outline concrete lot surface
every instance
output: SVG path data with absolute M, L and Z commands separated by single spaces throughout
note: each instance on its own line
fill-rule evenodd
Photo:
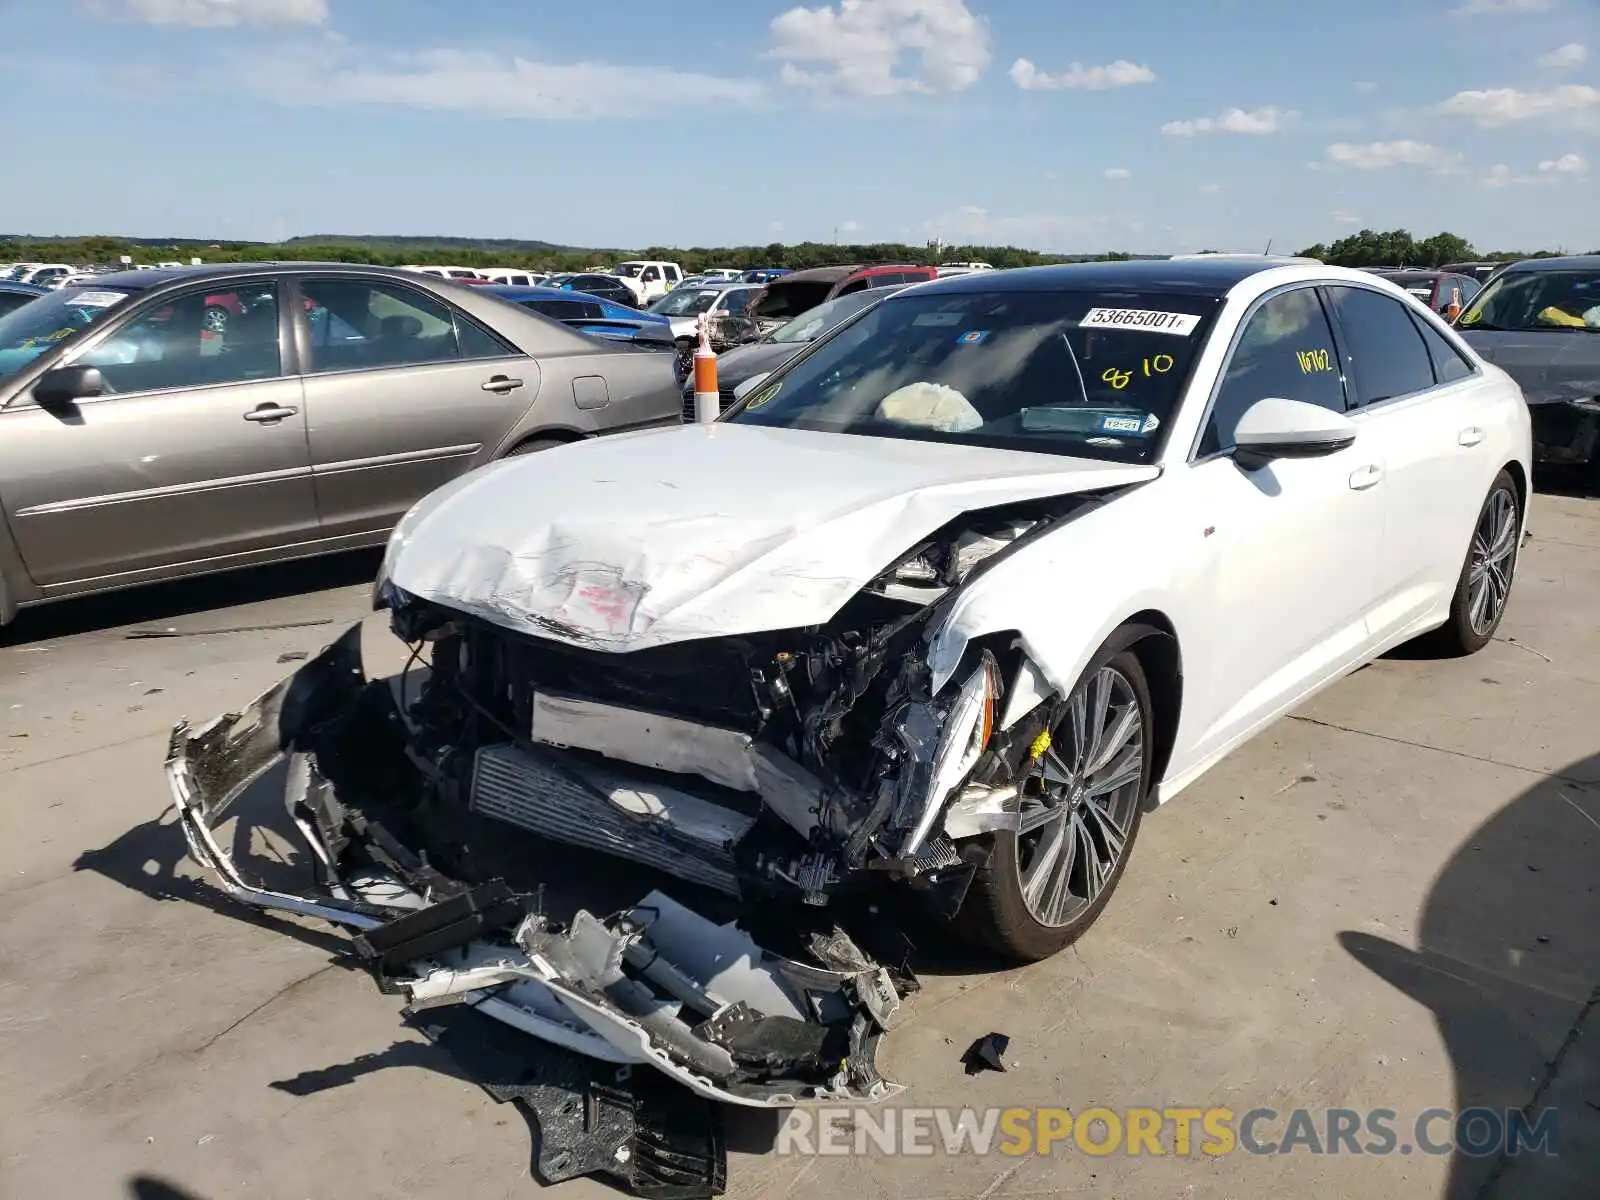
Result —
M 1539 496 L 1512 606 L 1498 640 L 1474 659 L 1442 662 L 1396 655 L 1356 674 L 1246 748 L 1146 823 L 1122 888 L 1101 923 L 1069 953 L 1024 970 L 931 972 L 883 1055 L 909 1106 L 1224 1107 L 1395 1109 L 1400 1129 L 1429 1107 L 1559 1108 L 1556 1158 L 1387 1155 L 1092 1156 L 1069 1144 L 1051 1156 L 782 1157 L 770 1152 L 772 1122 L 734 1121 L 728 1194 L 740 1197 L 1541 1197 L 1600 1195 L 1600 891 L 1600 501 Z M 161 763 L 171 723 L 239 706 L 295 668 L 279 656 L 314 651 L 366 612 L 370 557 L 147 591 L 26 614 L 0 642 L 0 1196 L 192 1198 L 530 1197 L 530 1130 L 514 1106 L 495 1104 L 399 1020 L 397 1001 L 339 962 L 337 934 L 251 917 L 201 884 L 172 826 Z M 961 1051 L 991 1029 L 1011 1036 L 1010 1072 L 963 1075 Z M 368 630 L 369 664 L 400 664 L 380 626 Z M 580 1180 L 548 1193 L 572 1200 L 616 1193 Z M 1256 1131 L 1264 1142 L 1283 1136 L 1282 1121 Z

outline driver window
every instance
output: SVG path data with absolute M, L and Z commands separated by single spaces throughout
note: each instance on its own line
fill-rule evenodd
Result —
M 98 367 L 110 392 L 121 394 L 276 378 L 281 374 L 277 288 L 271 282 L 251 284 L 230 283 L 182 294 L 139 314 L 110 333 L 106 339 L 73 359 L 73 365 Z
M 1259 400 L 1274 397 L 1298 400 L 1339 412 L 1345 411 L 1345 398 L 1339 358 L 1323 306 L 1314 288 L 1307 287 L 1279 294 L 1262 304 L 1246 322 L 1220 385 L 1198 450 L 1201 457 L 1233 448 L 1236 425 L 1245 412 Z

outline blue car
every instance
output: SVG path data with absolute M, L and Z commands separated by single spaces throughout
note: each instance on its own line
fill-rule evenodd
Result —
M 0 317 L 5 315 L 41 296 L 50 294 L 50 289 L 16 281 L 0 280 Z
M 486 286 L 482 291 L 597 337 L 629 342 L 654 349 L 677 350 L 669 317 L 640 310 L 583 292 L 543 286 Z M 678 382 L 682 384 L 687 374 L 687 360 L 680 354 L 677 366 Z
M 740 282 L 758 284 L 764 284 L 794 272 L 790 268 L 752 268 L 744 271 L 740 278 Z

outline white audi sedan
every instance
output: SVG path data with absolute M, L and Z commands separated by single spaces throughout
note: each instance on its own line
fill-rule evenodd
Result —
M 479 469 L 425 498 L 396 529 L 376 589 L 398 635 L 432 663 L 404 689 L 366 682 L 350 635 L 244 714 L 175 734 L 169 768 L 192 847 L 245 900 L 369 924 L 405 913 L 370 889 L 376 864 L 416 902 L 495 879 L 527 893 L 539 884 L 515 838 L 585 847 L 689 882 L 745 913 L 850 911 L 849 897 L 906 888 L 977 943 L 1021 961 L 1056 953 L 1096 920 L 1126 867 L 1143 815 L 1306 698 L 1392 647 L 1426 635 L 1442 653 L 1473 653 L 1494 635 L 1512 586 L 1529 497 L 1530 419 L 1517 385 L 1400 288 L 1363 271 L 1235 258 L 1086 264 L 955 276 L 903 290 L 828 334 L 751 388 L 714 423 L 620 435 Z M 312 763 L 291 773 L 291 798 L 327 889 L 291 898 L 247 884 L 212 831 L 240 790 L 282 752 Z M 578 958 L 555 960 L 548 933 L 483 932 L 489 957 L 559 993 L 594 997 Z M 687 1027 L 660 1036 L 658 1060 L 706 1052 Z M 706 924 L 678 949 L 709 962 L 725 927 Z M 604 926 L 620 954 L 637 952 L 638 913 Z

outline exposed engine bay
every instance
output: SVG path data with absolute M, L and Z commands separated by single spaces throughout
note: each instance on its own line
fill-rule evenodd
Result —
M 500 819 L 552 839 L 631 859 L 744 900 L 788 892 L 815 906 L 889 876 L 912 882 L 953 914 L 974 866 L 957 842 L 1004 825 L 997 783 L 1013 776 L 1048 724 L 1042 689 L 1013 645 L 974 645 L 946 693 L 934 696 L 923 641 L 946 599 L 987 560 L 1087 501 L 1075 498 L 1022 504 L 964 517 L 905 552 L 823 626 L 707 639 L 620 653 L 518 635 L 471 616 L 389 592 L 395 630 L 405 642 L 431 645 L 431 670 L 407 716 L 416 729 L 410 753 L 443 804 Z M 964 784 L 974 793 L 947 814 L 944 803 Z
M 1043 754 L 1058 715 L 1050 690 L 1014 639 L 973 641 L 949 684 L 934 695 L 926 643 L 946 605 L 986 564 L 1103 499 L 1088 492 L 967 513 L 906 550 L 824 624 L 614 652 L 513 631 L 384 586 L 393 632 L 413 649 L 411 668 L 392 680 L 366 678 L 358 626 L 245 711 L 174 730 L 167 772 L 191 853 L 240 901 L 342 925 L 382 989 L 405 996 L 407 1015 L 468 1009 L 544 1044 L 566 1067 L 543 1066 L 544 1090 L 505 1083 L 491 1093 L 538 1108 L 545 1180 L 603 1170 L 645 1196 L 717 1195 L 722 1151 L 712 1120 L 684 1125 L 626 1079 L 644 1065 L 707 1102 L 777 1108 L 811 1103 L 880 1101 L 901 1090 L 877 1071 L 877 1047 L 917 983 L 907 966 L 866 952 L 884 939 L 850 926 L 856 903 L 887 884 L 904 884 L 939 918 L 953 917 L 995 831 L 1015 827 L 1029 761 Z M 280 891 L 249 877 L 217 832 L 256 783 L 282 768 L 288 815 L 307 849 L 316 887 Z M 604 916 L 584 908 L 558 921 L 544 910 L 541 845 L 598 850 L 686 882 L 675 897 L 658 888 Z M 569 1092 L 615 1119 L 569 1129 Z

